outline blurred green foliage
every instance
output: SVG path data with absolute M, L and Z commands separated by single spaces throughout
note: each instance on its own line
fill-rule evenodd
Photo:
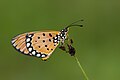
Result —
M 60 30 L 64 28 L 66 26 L 75 21 L 80 19 L 84 19 L 83 26 L 85 27 L 81 28 L 75 27 L 70 29 L 69 35 L 74 41 L 74 46 L 76 49 L 76 55 L 80 61 L 83 67 L 91 80 L 120 80 L 120 45 L 120 1 L 118 0 L 0 0 L 0 36 L 0 80 L 66 80 L 84 80 L 84 77 L 75 60 L 73 57 L 57 48 L 53 53 L 49 60 L 45 62 L 37 58 L 31 57 L 21 54 L 15 50 L 14 49 L 10 43 L 12 38 L 13 37 L 18 34 L 31 31 L 36 31 L 49 29 L 54 30 Z

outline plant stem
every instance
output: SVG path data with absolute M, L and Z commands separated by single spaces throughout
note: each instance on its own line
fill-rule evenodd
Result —
M 76 60 L 78 65 L 81 70 L 83 74 L 86 79 L 86 80 L 90 80 L 89 79 L 81 65 L 77 57 L 75 57 Z

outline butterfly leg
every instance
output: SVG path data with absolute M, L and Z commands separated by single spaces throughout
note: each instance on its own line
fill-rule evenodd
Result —
M 66 42 L 61 42 L 61 46 L 59 48 L 67 53 L 68 53 L 72 56 L 76 55 L 75 54 L 75 48 L 71 45 L 73 44 L 73 40 L 70 38 L 69 37 L 67 34 Z M 66 49 L 66 47 L 67 47 L 67 48 Z
M 65 46 L 62 45 L 58 47 L 60 48 L 60 49 L 64 51 L 66 51 L 66 50 Z
M 74 56 L 76 51 L 75 52 L 75 48 L 72 46 L 73 42 L 73 41 L 70 37 L 69 39 L 69 35 L 67 39 L 68 41 L 67 45 L 68 49 L 68 53 L 72 56 Z
M 67 53 L 68 51 L 67 52 L 65 43 L 61 42 L 59 48 Z
M 75 50 L 75 49 L 72 45 L 68 44 L 67 43 L 68 49 L 68 51 L 71 56 L 74 56 L 76 51 Z

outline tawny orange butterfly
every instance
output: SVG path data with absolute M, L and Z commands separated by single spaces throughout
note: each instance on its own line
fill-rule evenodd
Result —
M 78 26 L 82 27 L 83 25 L 74 24 L 80 21 L 82 21 L 83 20 L 79 20 L 79 21 L 77 21 L 69 25 L 63 29 L 59 31 L 39 31 L 24 33 L 17 36 L 13 38 L 11 42 L 12 42 L 13 47 L 18 51 L 22 53 L 30 56 L 34 56 L 42 59 L 43 60 L 47 60 L 59 44 L 59 42 L 61 46 L 59 48 L 67 52 L 70 52 L 68 53 L 71 54 L 72 57 L 75 53 L 75 49 L 70 45 L 74 42 L 68 38 L 68 31 L 70 27 L 74 26 Z M 65 40 L 70 40 L 70 44 L 67 44 L 69 50 L 67 51 L 66 50 L 64 44 L 65 44 Z

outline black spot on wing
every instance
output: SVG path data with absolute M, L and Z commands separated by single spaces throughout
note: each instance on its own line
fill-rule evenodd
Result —
M 53 34 L 49 33 L 49 36 L 52 37 L 52 35 Z
M 45 36 L 45 33 L 43 33 L 43 36 Z

